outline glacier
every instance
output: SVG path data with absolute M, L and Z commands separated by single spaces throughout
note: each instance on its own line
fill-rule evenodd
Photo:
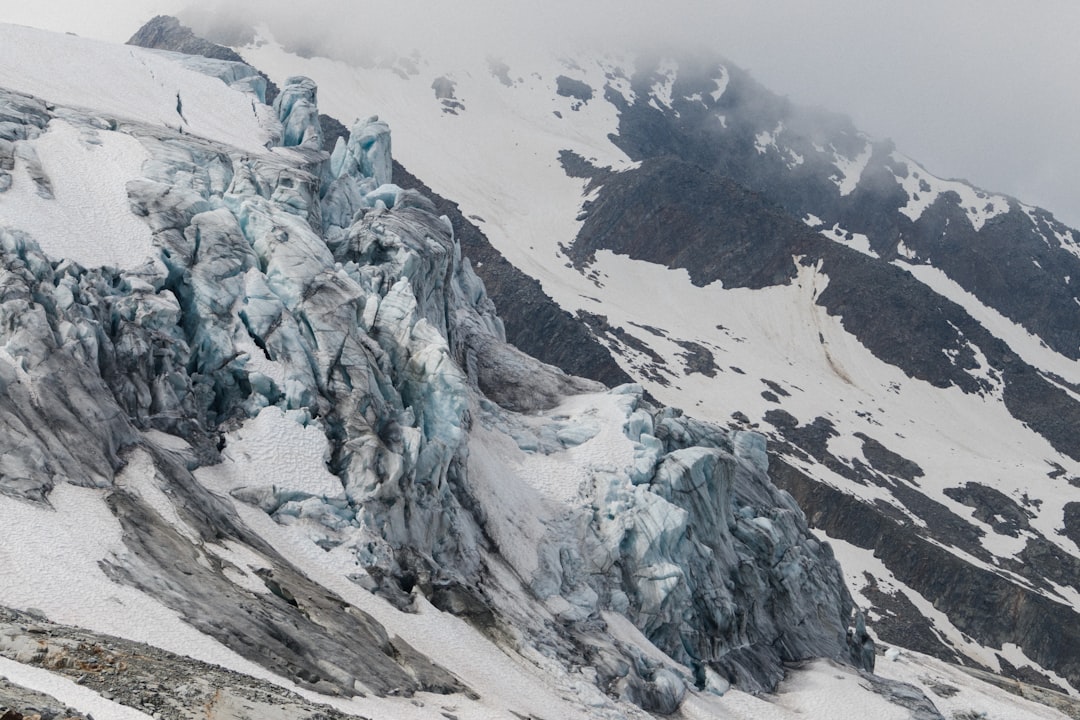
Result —
M 772 690 L 784 675 L 784 663 L 815 657 L 843 659 L 851 601 L 830 548 L 813 537 L 793 499 L 770 483 L 762 436 L 720 428 L 648 402 L 640 385 L 606 389 L 535 360 L 506 343 L 502 324 L 447 221 L 422 194 L 391 184 L 390 127 L 376 117 L 359 121 L 331 153 L 323 152 L 315 83 L 294 76 L 274 102 L 275 123 L 254 111 L 251 122 L 269 138 L 265 147 L 235 147 L 187 129 L 53 105 L 17 91 L 0 90 L 0 245 L 3 255 L 0 339 L 2 496 L 44 507 L 62 483 L 96 490 L 122 528 L 125 551 L 99 563 L 110 580 L 142 591 L 236 653 L 301 686 L 336 696 L 475 692 L 463 680 L 306 576 L 241 519 L 250 507 L 303 534 L 314 547 L 352 562 L 351 583 L 412 614 L 424 603 L 465 618 L 498 645 L 564 669 L 587 666 L 594 716 L 620 717 L 629 702 L 651 712 L 674 713 L 690 691 Z M 86 144 L 118 134 L 136 139 L 147 152 L 139 177 L 124 181 L 130 210 L 150 231 L 148 252 L 118 265 L 90 265 L 48 255 L 49 242 L 8 223 L 4 198 L 27 184 L 48 203 L 51 183 L 33 148 L 62 122 L 77 128 Z M 285 433 L 315 433 L 322 461 L 288 476 L 252 476 L 231 453 L 247 427 L 276 416 Z M 265 88 L 220 60 L 188 63 L 262 102 Z M 169 499 L 170 512 L 118 479 L 135 466 Z M 249 565 L 224 559 L 224 545 L 247 547 Z M 238 478 L 223 496 L 210 488 L 230 467 Z M 578 472 L 557 489 L 545 486 L 570 465 Z M 666 653 L 661 659 L 634 644 L 639 636 Z

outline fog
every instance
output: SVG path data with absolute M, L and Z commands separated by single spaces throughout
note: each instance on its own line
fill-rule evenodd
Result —
M 432 55 L 469 51 L 516 54 L 538 46 L 563 45 L 615 49 L 671 44 L 713 49 L 747 70 L 767 87 L 801 104 L 816 105 L 850 115 L 857 126 L 875 138 L 892 138 L 900 149 L 940 176 L 960 178 L 1047 208 L 1071 225 L 1080 228 L 1080 134 L 1076 130 L 1080 107 L 1080 4 L 1072 0 L 948 0 L 908 0 L 892 3 L 857 0 L 702 0 L 660 3 L 552 0 L 534 4 L 520 0 L 462 0 L 458 2 L 309 0 L 301 3 L 210 0 L 192 5 L 190 0 L 114 0 L 104 12 L 78 0 L 41 0 L 0 9 L 0 21 L 20 23 L 118 41 L 126 40 L 146 19 L 158 13 L 180 14 L 201 29 L 256 12 L 278 38 L 323 54 L 349 57 L 417 50 Z

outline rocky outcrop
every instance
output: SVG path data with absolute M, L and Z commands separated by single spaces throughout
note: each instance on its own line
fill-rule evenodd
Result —
M 166 50 L 233 62 L 245 62 L 235 51 L 208 41 L 196 35 L 190 28 L 185 26 L 175 17 L 160 15 L 153 18 L 145 24 L 128 40 L 128 44 L 149 48 Z
M 937 607 L 948 609 L 949 619 L 958 628 L 992 647 L 1000 647 L 1004 643 L 1017 644 L 1033 660 L 1054 668 L 1072 683 L 1080 682 L 1080 654 L 1072 648 L 1080 648 L 1076 611 L 1004 576 L 972 565 L 939 544 L 921 537 L 879 508 L 815 481 L 785 462 L 775 461 L 772 474 L 778 485 L 792 494 L 802 507 L 813 508 L 808 517 L 812 525 L 859 547 L 872 550 L 900 581 L 914 588 Z M 879 637 L 888 642 L 903 644 L 911 638 L 899 626 L 893 634 L 889 620 L 884 619 L 876 626 Z M 939 656 L 950 657 L 952 651 L 931 647 L 919 649 Z M 1008 606 L 1011 612 L 1004 616 L 994 608 Z
M 176 720 L 194 720 L 207 717 L 231 718 L 258 711 L 260 717 L 345 720 L 356 717 L 341 712 L 330 706 L 313 702 L 273 684 L 153 647 L 50 622 L 44 618 L 0 606 L 0 657 L 49 671 L 100 694 L 104 700 L 141 711 L 151 716 Z M 10 720 L 28 720 L 35 715 L 60 719 L 88 717 L 49 696 L 9 685 L 0 678 L 0 708 L 18 714 L 2 715 Z
M 234 63 L 244 63 L 243 58 L 231 49 L 209 41 L 197 35 L 175 17 L 160 15 L 153 18 L 145 24 L 128 40 L 126 44 L 152 49 L 162 50 Z M 262 73 L 257 73 L 263 79 L 264 89 L 261 100 L 272 105 L 278 94 L 278 87 Z

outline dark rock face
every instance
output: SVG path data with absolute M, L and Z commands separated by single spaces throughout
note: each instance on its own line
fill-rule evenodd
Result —
M 233 50 L 213 43 L 195 35 L 191 29 L 181 24 L 177 18 L 159 14 L 144 25 L 128 40 L 128 44 L 149 48 L 154 48 L 234 62 L 244 62 L 242 58 Z
M 877 440 L 862 433 L 856 433 L 855 436 L 862 440 L 862 450 L 864 455 L 869 461 L 874 469 L 883 473 L 899 477 L 910 482 L 915 482 L 916 478 L 922 477 L 924 473 L 918 464 L 890 450 Z
M 840 491 L 817 482 L 781 460 L 772 459 L 771 473 L 778 485 L 792 494 L 803 508 L 809 508 L 808 517 L 812 525 L 859 547 L 872 550 L 900 581 L 916 589 L 926 599 L 947 610 L 951 622 L 958 628 L 992 647 L 1000 647 L 1002 643 L 1016 643 L 1035 661 L 1053 668 L 1073 683 L 1080 681 L 1080 615 L 1072 608 L 1013 582 L 1001 575 L 971 565 L 942 547 L 918 536 L 876 508 Z M 949 660 L 956 656 L 931 647 L 926 650 Z M 886 617 L 878 626 L 887 628 L 890 622 Z
M 146 48 L 165 50 L 226 61 L 244 63 L 243 58 L 229 48 L 216 44 L 196 35 L 190 28 L 184 25 L 175 17 L 160 15 L 153 18 L 144 25 L 128 40 L 127 44 Z M 267 85 L 265 103 L 272 104 L 277 96 L 279 89 L 266 75 L 260 72 Z
M 791 243 L 812 233 L 785 212 L 726 178 L 719 177 L 679 159 L 667 156 L 646 159 L 640 168 L 607 176 L 602 182 L 600 197 L 585 204 L 585 222 L 569 253 L 578 268 L 587 265 L 601 248 L 638 259 L 687 270 L 693 283 L 700 286 L 720 279 L 726 287 L 758 288 L 784 283 L 796 274 L 790 251 Z
M 976 518 L 992 526 L 997 533 L 1018 537 L 1021 530 L 1030 529 L 1029 518 L 1034 516 L 1004 494 L 997 490 L 975 482 L 969 482 L 963 487 L 945 489 L 945 494 L 951 498 L 974 508 Z
M 593 98 L 593 88 L 586 83 L 563 75 L 556 76 L 556 92 L 559 96 L 574 98 L 582 102 L 587 102 Z
M 1065 505 L 1064 510 L 1064 527 L 1062 531 L 1065 536 L 1072 540 L 1074 544 L 1080 547 L 1080 502 L 1070 502 Z

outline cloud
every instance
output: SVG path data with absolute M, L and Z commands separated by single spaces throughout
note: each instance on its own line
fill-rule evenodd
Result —
M 891 137 L 901 149 L 941 176 L 956 177 L 1045 206 L 1075 226 L 1080 226 L 1080 137 L 1074 128 L 1080 109 L 1080 45 L 1073 36 L 1080 25 L 1080 4 L 1072 0 L 1041 0 L 1035 4 L 1010 0 L 907 0 L 891 3 L 856 0 L 674 0 L 664 4 L 634 0 L 547 0 L 539 3 L 520 0 L 398 0 L 378 3 L 367 0 L 204 0 L 126 0 L 109 4 L 109 11 L 77 0 L 40 0 L 35 3 L 3 3 L 0 19 L 123 41 L 147 18 L 158 12 L 181 14 L 205 27 L 259 16 L 282 39 L 306 50 L 355 60 L 418 51 L 432 57 L 466 51 L 517 55 L 542 46 L 588 46 L 598 50 L 671 44 L 712 48 L 748 70 L 767 87 L 801 104 L 817 105 L 850 115 L 861 129 L 876 137 Z

